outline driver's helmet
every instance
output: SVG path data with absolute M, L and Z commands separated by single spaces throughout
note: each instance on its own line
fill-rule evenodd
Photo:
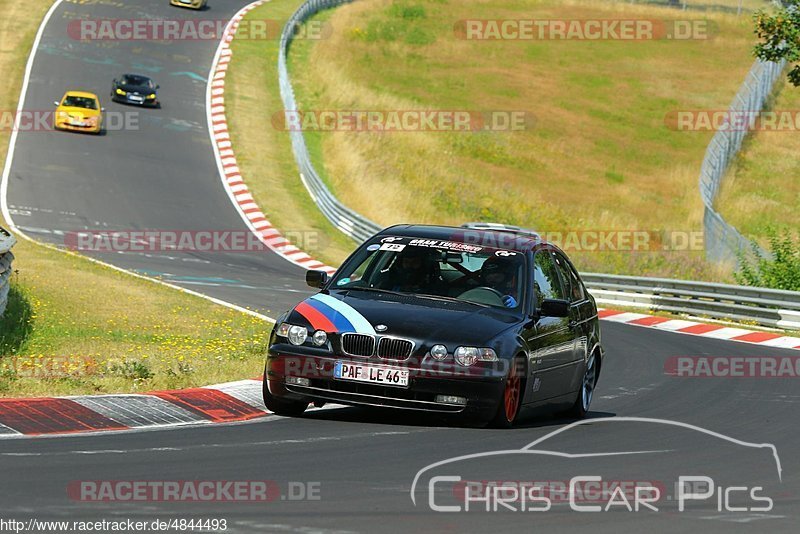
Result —
M 507 257 L 493 256 L 485 260 L 481 268 L 481 278 L 487 286 L 497 289 L 505 289 L 513 286 L 518 264 L 514 259 Z

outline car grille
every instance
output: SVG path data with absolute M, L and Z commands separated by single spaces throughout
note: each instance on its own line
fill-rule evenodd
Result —
M 365 334 L 349 333 L 342 334 L 342 351 L 348 355 L 369 357 L 374 353 L 375 347 L 375 340 L 373 336 Z
M 392 360 L 406 360 L 411 354 L 413 347 L 413 342 L 405 339 L 386 337 L 380 339 L 378 346 L 378 355 L 380 358 Z

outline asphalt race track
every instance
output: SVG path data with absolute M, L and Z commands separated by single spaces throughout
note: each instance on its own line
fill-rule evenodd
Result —
M 220 182 L 208 132 L 205 107 L 206 81 L 218 40 L 147 41 L 143 40 L 76 40 L 69 30 L 69 22 L 84 17 L 95 19 L 160 19 L 205 18 L 228 21 L 248 1 L 242 0 L 216 2 L 212 9 L 200 12 L 171 7 L 166 0 L 146 0 L 139 2 L 63 2 L 53 14 L 42 37 L 36 56 L 24 105 L 25 110 L 51 110 L 67 89 L 82 89 L 97 93 L 107 112 L 133 113 L 139 129 L 108 131 L 103 136 L 94 136 L 53 131 L 20 131 L 9 176 L 8 206 L 15 224 L 30 236 L 64 246 L 66 233 L 84 230 L 132 230 L 155 229 L 170 231 L 247 230 Z M 124 268 L 163 278 L 167 281 L 276 316 L 307 294 L 302 270 L 272 252 L 196 253 L 96 253 L 98 258 Z M 125 71 L 149 75 L 160 85 L 159 94 L 163 109 L 144 109 L 110 101 L 111 80 Z
M 0 471 L 3 481 L 0 515 L 3 519 L 140 520 L 191 518 L 226 519 L 228 532 L 560 532 L 796 532 L 800 523 L 800 427 L 798 378 L 680 378 L 664 373 L 665 360 L 673 356 L 798 356 L 797 352 L 603 322 L 607 358 L 592 407 L 591 418 L 637 417 L 678 421 L 739 440 L 735 442 L 694 429 L 650 421 L 595 422 L 569 429 L 536 447 L 573 456 L 522 455 L 514 452 L 572 422 L 555 418 L 537 418 L 509 431 L 467 428 L 429 417 L 330 406 L 297 419 L 269 417 L 242 424 L 155 431 L 0 441 Z M 107 110 L 131 110 L 107 101 L 111 78 L 123 71 L 149 72 L 161 85 L 162 110 L 140 110 L 140 131 L 111 131 L 100 138 L 56 132 L 28 132 L 19 134 L 9 185 L 9 203 L 16 224 L 32 236 L 60 245 L 63 232 L 84 229 L 245 229 L 218 179 L 205 121 L 205 80 L 216 43 L 211 41 L 160 43 L 146 42 L 81 43 L 68 38 L 65 27 L 71 18 L 230 17 L 244 2 L 213 2 L 213 9 L 199 13 L 169 8 L 165 0 L 144 0 L 136 6 L 125 3 L 63 3 L 51 19 L 37 53 L 25 108 L 48 110 L 68 87 L 97 91 Z M 270 253 L 214 254 L 191 256 L 113 254 L 97 256 L 118 266 L 146 273 L 167 273 L 170 281 L 237 304 L 278 312 L 304 296 L 301 269 Z M 432 474 L 460 475 L 465 480 L 567 481 L 575 475 L 600 475 L 607 481 L 652 481 L 664 490 L 657 510 L 578 512 L 556 498 L 548 511 L 475 510 L 461 513 L 433 511 L 429 502 L 452 504 L 455 488 L 430 484 Z M 84 502 L 67 490 L 75 481 L 270 481 L 278 491 L 271 502 Z M 710 499 L 689 502 L 685 511 L 678 511 L 674 484 L 678 476 L 710 476 L 718 486 Z M 447 464 L 422 473 L 411 495 L 416 473 L 430 465 L 457 456 L 499 450 L 512 452 L 481 461 Z M 752 510 L 763 502 L 741 502 L 742 491 L 729 500 L 724 489 L 744 486 L 773 499 L 771 510 Z M 774 444 L 780 467 L 769 449 L 745 444 Z
M 729 343 L 606 323 L 605 336 L 610 357 L 593 405 L 592 417 L 629 416 L 670 419 L 696 425 L 746 441 L 776 445 L 784 475 L 780 483 L 770 455 L 703 436 L 699 433 L 639 423 L 600 423 L 573 429 L 559 437 L 549 449 L 568 452 L 607 452 L 611 450 L 667 450 L 672 452 L 596 458 L 580 465 L 582 475 L 599 474 L 610 480 L 666 480 L 675 474 L 735 477 L 741 484 L 762 484 L 774 500 L 772 512 L 727 514 L 716 510 L 716 501 L 688 506 L 688 511 L 677 513 L 674 502 L 665 501 L 660 511 L 577 513 L 563 503 L 546 512 L 436 513 L 429 509 L 425 492 L 418 492 L 416 507 L 409 494 L 416 472 L 429 464 L 463 454 L 519 448 L 568 423 L 557 419 L 537 419 L 510 431 L 463 428 L 432 419 L 347 408 L 322 409 L 301 419 L 266 418 L 247 424 L 162 431 L 0 441 L 0 464 L 5 484 L 1 508 L 3 517 L 51 519 L 167 519 L 179 517 L 226 518 L 231 532 L 479 532 L 502 525 L 503 530 L 540 531 L 628 532 L 649 529 L 660 532 L 796 531 L 800 464 L 798 458 L 797 391 L 795 379 L 688 379 L 664 376 L 663 361 L 674 354 L 750 355 L 754 352 L 747 344 Z M 68 483 L 79 480 L 273 480 L 286 497 L 289 482 L 318 483 L 320 500 L 309 501 L 186 503 L 143 502 L 127 503 L 82 502 L 67 497 Z M 564 480 L 576 470 L 562 461 L 512 458 L 489 476 L 504 476 L 509 469 L 523 480 Z M 778 355 L 787 351 L 760 349 L 759 354 Z

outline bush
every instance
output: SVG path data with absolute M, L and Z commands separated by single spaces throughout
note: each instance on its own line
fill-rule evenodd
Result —
M 790 231 L 786 230 L 779 233 L 771 228 L 767 232 L 772 258 L 765 258 L 756 242 L 752 242 L 752 258 L 748 258 L 744 253 L 739 253 L 739 271 L 733 274 L 737 282 L 743 285 L 762 287 L 785 290 L 800 291 L 800 244 Z

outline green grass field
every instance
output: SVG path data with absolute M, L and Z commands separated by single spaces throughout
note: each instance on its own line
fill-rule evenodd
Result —
M 584 1 L 480 0 L 363 0 L 321 15 L 334 28 L 329 40 L 296 42 L 291 51 L 291 71 L 302 110 L 513 110 L 529 112 L 536 120 L 522 131 L 364 133 L 347 131 L 306 133 L 313 155 L 337 195 L 348 205 L 382 224 L 413 221 L 459 224 L 467 220 L 487 220 L 523 225 L 543 231 L 604 230 L 701 231 L 702 208 L 696 180 L 710 133 L 678 131 L 668 127 L 664 118 L 675 110 L 726 109 L 752 63 L 751 17 L 714 13 L 702 13 L 632 4 Z M 706 20 L 712 37 L 700 40 L 596 41 L 481 41 L 460 39 L 453 28 L 463 19 L 609 19 Z M 725 272 L 705 264 L 702 251 L 658 253 L 572 252 L 581 269 L 698 278 L 727 279 Z
M 0 397 L 64 395 L 87 393 L 126 392 L 194 386 L 258 376 L 262 370 L 270 324 L 249 315 L 93 263 L 76 255 L 70 255 L 21 239 L 13 250 L 16 257 L 8 310 L 0 320 Z M 52 0 L 0 0 L 0 66 L 5 82 L 0 98 L 0 110 L 16 109 L 25 63 L 38 26 Z M 0 134 L 0 160 L 5 158 L 10 133 L 5 129 Z

